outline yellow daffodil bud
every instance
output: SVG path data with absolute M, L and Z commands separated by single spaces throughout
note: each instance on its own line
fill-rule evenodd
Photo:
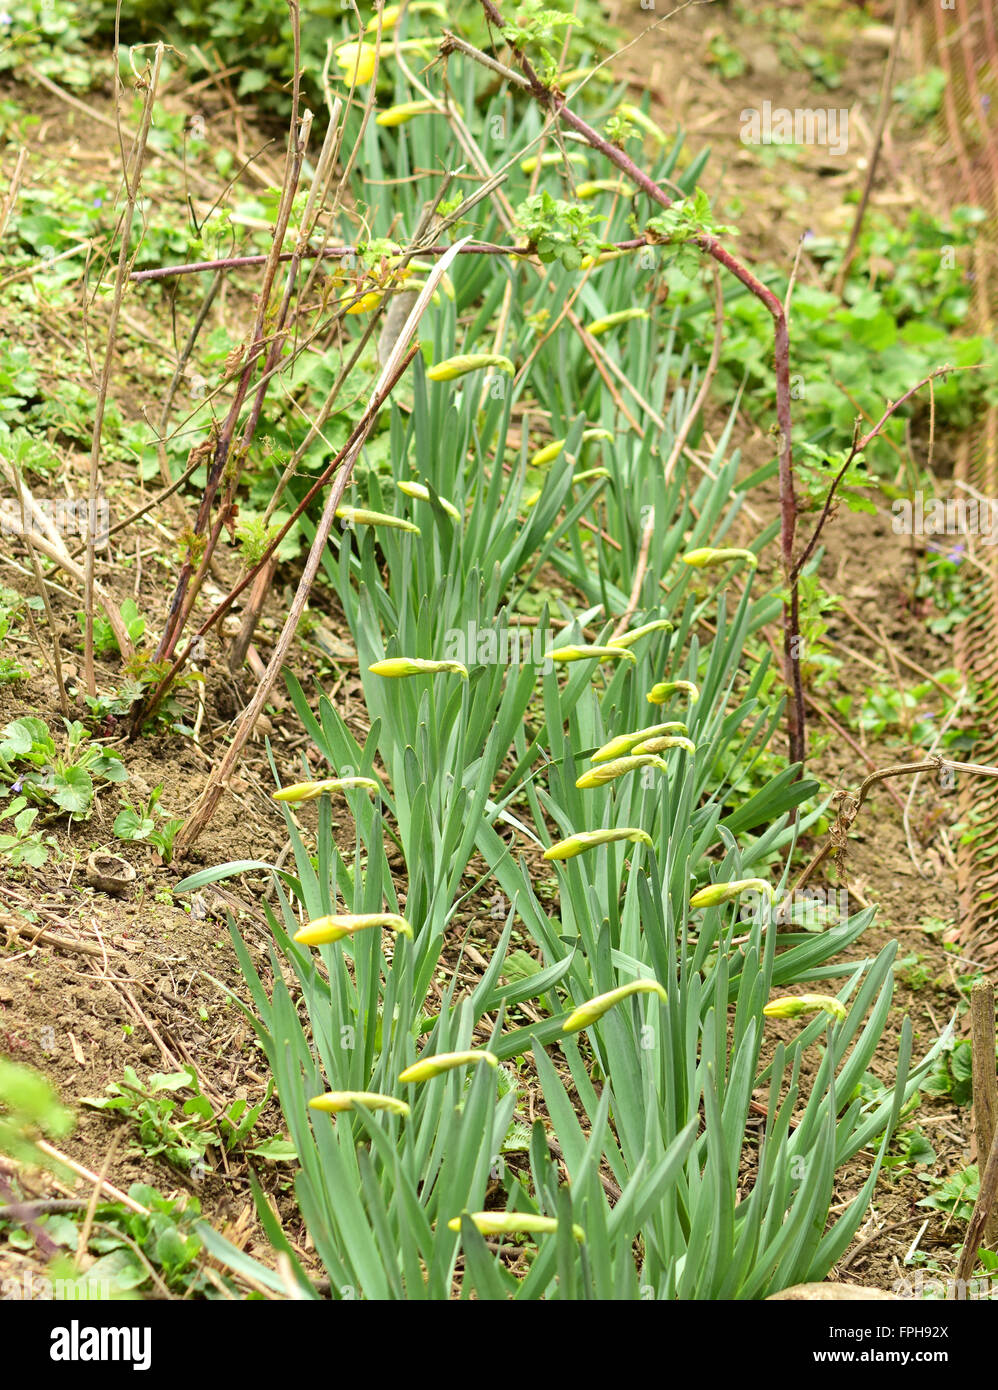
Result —
M 609 660 L 626 659 L 636 664 L 636 658 L 633 653 L 619 647 L 592 645 L 570 645 L 554 649 L 546 653 L 546 659 L 553 662 L 566 663 L 598 658 Z
M 354 315 L 369 312 L 376 308 L 383 297 L 383 290 L 372 290 L 362 293 L 358 296 L 358 292 L 351 288 L 340 297 L 340 303 L 348 305 L 345 311 L 347 315 Z
M 433 1078 L 457 1067 L 484 1063 L 494 1069 L 498 1067 L 498 1059 L 494 1054 L 484 1049 L 470 1050 L 439 1054 L 419 1060 L 399 1074 L 398 1081 L 408 1083 L 419 1083 Z
M 668 997 L 666 991 L 658 981 L 649 979 L 638 979 L 589 1000 L 574 1010 L 564 1022 L 561 1030 L 566 1033 L 576 1032 L 593 1024 L 619 1002 L 637 993 L 656 993 L 663 1002 L 667 1002 Z
M 447 113 L 440 102 L 423 99 L 396 104 L 379 113 L 374 122 L 380 127 L 391 128 L 400 126 L 418 116 L 428 114 L 446 115 Z M 450 291 L 447 298 L 454 299 L 453 286 L 446 275 L 441 279 L 448 280 Z M 458 115 L 463 115 L 463 108 L 457 103 L 453 103 Z M 419 267 L 425 271 L 430 268 L 425 262 Z
M 417 534 L 421 534 L 419 527 L 405 519 L 364 509 L 347 506 L 343 506 L 336 509 L 336 517 L 352 525 L 384 526 Z
M 381 27 L 383 33 L 387 33 L 395 27 L 401 17 L 403 10 L 403 5 L 385 6 L 381 16 Z M 379 25 L 379 18 L 376 14 L 368 23 L 366 27 L 366 33 L 377 33 Z
M 675 680 L 656 683 L 646 697 L 649 703 L 656 704 L 664 704 L 671 694 L 679 692 L 686 693 L 692 703 L 699 699 L 699 690 L 693 683 L 685 680 Z
M 335 1114 L 354 1110 L 359 1104 L 371 1110 L 384 1110 L 407 1117 L 410 1113 L 410 1108 L 406 1102 L 379 1093 L 363 1091 L 334 1091 L 309 1100 L 309 1108 Z
M 594 257 L 590 255 L 583 258 L 580 268 L 586 270 L 600 267 L 632 253 L 628 248 L 623 250 L 614 248 L 601 252 Z
M 650 622 L 623 634 L 619 637 L 610 637 L 607 642 L 607 646 L 625 649 L 629 648 L 644 636 L 656 630 L 673 630 L 673 625 L 669 620 L 661 619 Z
M 438 105 L 430 100 L 418 100 L 397 104 L 379 113 L 375 119 L 375 124 L 382 127 L 393 128 L 401 125 L 419 115 L 430 114 L 438 111 Z
M 564 152 L 559 150 L 547 152 L 541 156 L 530 156 L 520 162 L 521 171 L 526 174 L 532 174 L 538 166 L 545 167 L 560 165 L 566 162 L 584 169 L 588 169 L 589 163 L 588 157 L 580 151 Z
M 412 926 L 399 914 L 381 913 L 377 914 L 351 914 L 329 915 L 313 920 L 295 934 L 293 939 L 299 944 L 313 946 L 333 943 L 360 931 L 378 927 L 389 929 L 413 939 Z
M 341 46 L 336 52 L 335 58 L 337 65 L 345 72 L 342 80 L 357 84 L 369 82 L 374 75 L 377 63 L 377 51 L 374 45 L 363 43 L 348 43 Z
M 558 457 L 564 447 L 566 440 L 562 438 L 552 442 L 538 450 L 530 460 L 530 466 L 535 467 L 543 466 Z
M 576 196 L 582 199 L 589 199 L 603 192 L 627 195 L 631 194 L 634 190 L 633 186 L 621 180 L 604 179 L 581 182 L 575 188 Z
M 815 994 L 779 998 L 764 1006 L 763 1012 L 766 1017 L 793 1018 L 811 1012 L 822 1011 L 839 1020 L 847 1018 L 847 1010 L 844 1004 L 836 998 L 830 996 Z
M 582 484 L 593 481 L 597 479 L 610 477 L 610 470 L 604 467 L 598 467 L 573 475 L 572 481 L 573 486 Z M 609 642 L 608 645 L 613 646 L 619 646 L 619 643 Z M 604 661 L 609 658 L 603 658 Z
M 429 489 L 423 484 L 406 480 L 396 481 L 395 486 L 406 495 L 412 498 L 429 502 L 431 501 Z M 455 520 L 461 520 L 461 513 L 453 504 L 446 499 L 438 495 L 438 500 L 442 509 Z
M 648 310 L 643 308 L 629 308 L 611 314 L 591 322 L 586 328 L 590 335 L 596 337 L 624 323 L 639 319 L 648 319 L 650 315 Z
M 558 1223 L 556 1219 L 530 1213 L 520 1212 L 488 1211 L 468 1214 L 469 1218 L 481 1234 L 499 1236 L 515 1235 L 552 1234 L 558 1230 Z M 572 1232 L 575 1239 L 580 1242 L 585 1239 L 583 1229 L 573 1222 Z M 447 1223 L 449 1229 L 459 1233 L 461 1226 L 461 1217 L 455 1217 Z
M 772 903 L 773 897 L 773 889 L 766 881 L 757 878 L 753 879 L 734 880 L 724 883 L 714 883 L 697 891 L 690 899 L 689 906 L 694 909 L 705 908 L 724 904 L 736 899 L 744 893 L 752 892 L 762 895 Z
M 754 569 L 758 562 L 756 555 L 751 550 L 736 548 L 701 548 L 689 552 L 682 556 L 683 564 L 699 568 L 704 568 L 744 559 Z
M 668 772 L 668 766 L 659 756 L 648 754 L 627 756 L 606 762 L 584 773 L 576 780 L 576 787 L 582 789 L 592 789 L 606 784 L 639 768 L 653 766 L 664 772 Z
M 567 440 L 561 438 L 550 443 L 536 452 L 530 461 L 530 466 L 535 467 L 543 466 L 559 456 Z M 583 431 L 580 442 L 581 446 L 597 440 L 613 440 L 612 432 L 602 428 L 593 428 Z M 580 481 L 581 477 L 575 480 Z
M 399 50 L 403 52 L 415 52 L 426 58 L 431 58 L 437 54 L 439 41 L 432 38 L 418 38 L 405 40 L 398 44 Z M 392 52 L 392 48 L 387 51 Z
M 508 357 L 493 353 L 480 353 L 478 354 L 462 354 L 444 360 L 428 368 L 426 372 L 427 378 L 435 382 L 449 381 L 477 370 L 492 368 L 512 375 L 515 370 L 513 363 Z
M 596 751 L 589 760 L 593 763 L 603 763 L 629 754 L 640 744 L 650 739 L 671 734 L 688 735 L 687 725 L 679 721 L 669 721 L 616 737 Z
M 631 103 L 623 102 L 617 108 L 618 113 L 649 135 L 658 143 L 663 145 L 667 143 L 667 136 L 641 109 Z
M 652 846 L 652 839 L 644 830 L 631 828 L 619 828 L 577 833 L 554 844 L 544 852 L 543 859 L 548 860 L 565 860 L 581 854 L 587 850 L 598 846 L 623 840 Z
M 371 778 L 357 777 L 332 778 L 289 785 L 271 794 L 274 800 L 286 803 L 298 803 L 313 800 L 326 792 L 343 791 L 360 788 L 375 792 L 379 790 L 378 783 Z
M 683 736 L 664 735 L 652 738 L 635 745 L 631 751 L 636 755 L 647 753 L 655 754 L 664 752 L 674 748 L 682 748 L 692 756 L 696 750 L 694 743 L 688 738 Z
M 525 509 L 533 508 L 539 500 L 542 494 L 542 489 L 535 489 L 523 498 L 522 504 Z
M 370 672 L 383 677 L 398 678 L 428 674 L 456 674 L 465 680 L 469 679 L 467 669 L 460 662 L 449 660 L 436 660 L 400 657 L 381 660 L 368 667 Z
M 647 623 L 622 634 L 618 637 L 613 637 L 608 640 L 608 645 L 617 647 L 628 648 L 643 637 L 654 631 L 673 631 L 673 623 L 666 619 L 659 619 Z

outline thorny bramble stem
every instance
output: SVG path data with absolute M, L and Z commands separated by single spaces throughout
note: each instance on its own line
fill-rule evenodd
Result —
M 269 258 L 263 254 L 246 256 L 154 268 L 132 273 L 129 278 L 134 282 L 152 281 L 201 272 L 245 268 L 264 264 Z M 472 242 L 460 248 L 459 255 L 530 256 L 534 254 L 530 248 L 481 242 Z M 308 251 L 301 255 L 300 259 L 346 259 L 359 255 L 359 249 L 353 246 L 326 247 L 319 251 Z M 645 237 L 636 237 L 621 242 L 607 243 L 604 249 L 622 251 L 636 250 L 648 245 Z M 419 248 L 418 256 L 438 256 L 446 253 L 452 248 L 447 244 Z M 284 252 L 277 259 L 282 262 L 290 261 L 296 252 Z
M 956 371 L 979 370 L 979 364 L 972 364 L 965 367 L 955 367 L 945 363 L 931 372 L 895 401 L 889 403 L 881 418 L 866 435 L 859 437 L 858 430 L 848 456 L 832 483 L 810 539 L 793 567 L 792 578 L 795 586 L 805 565 L 816 547 L 820 534 L 831 509 L 837 489 L 852 463 L 864 452 L 874 438 L 878 437 L 884 426 L 897 410 L 923 387 L 939 377 Z

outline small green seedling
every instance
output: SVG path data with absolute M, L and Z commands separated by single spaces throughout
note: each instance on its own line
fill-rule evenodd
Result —
M 113 829 L 116 836 L 126 842 L 147 841 L 159 850 L 165 863 L 169 863 L 172 858 L 174 838 L 183 823 L 183 818 L 169 818 L 163 821 L 164 812 L 157 806 L 164 788 L 160 784 L 152 792 L 145 806 L 135 806 L 126 802 L 115 818 Z M 157 828 L 156 817 L 161 818 L 161 823 Z

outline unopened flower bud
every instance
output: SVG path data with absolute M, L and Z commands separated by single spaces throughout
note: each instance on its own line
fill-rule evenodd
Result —
M 360 931 L 377 927 L 389 929 L 413 939 L 414 932 L 411 926 L 401 915 L 389 913 L 375 914 L 334 914 L 315 919 L 297 931 L 293 939 L 299 944 L 313 946 L 333 943 Z
M 650 836 L 643 829 L 627 828 L 619 828 L 576 833 L 554 844 L 543 853 L 544 860 L 563 860 L 577 856 L 589 849 L 623 840 L 644 844 L 651 847 L 653 843 Z
M 404 1070 L 399 1076 L 398 1081 L 408 1083 L 419 1083 L 433 1078 L 457 1067 L 484 1063 L 494 1069 L 498 1067 L 498 1060 L 494 1054 L 484 1049 L 470 1050 L 439 1054 L 421 1059 Z
M 704 908 L 721 905 L 735 900 L 743 894 L 751 892 L 763 895 L 771 903 L 774 895 L 771 885 L 763 879 L 753 878 L 711 884 L 699 890 L 690 898 L 689 906 L 694 909 Z
M 309 1100 L 309 1108 L 333 1114 L 355 1110 L 359 1104 L 370 1110 L 385 1110 L 403 1116 L 409 1116 L 410 1108 L 406 1102 L 380 1093 L 363 1091 L 334 1091 Z
M 593 1024 L 618 1003 L 638 993 L 656 993 L 663 1003 L 667 1002 L 668 996 L 665 989 L 658 981 L 649 979 L 638 979 L 589 1000 L 574 1010 L 562 1024 L 562 1031 L 566 1033 L 576 1032 Z
M 793 1018 L 811 1012 L 824 1011 L 834 1018 L 841 1020 L 846 1018 L 847 1010 L 843 1003 L 835 997 L 817 994 L 805 994 L 803 995 L 780 998 L 764 1006 L 763 1012 L 766 1017 Z
M 427 674 L 456 674 L 465 680 L 469 679 L 467 670 L 461 663 L 451 660 L 433 660 L 416 658 L 399 657 L 381 660 L 369 666 L 370 672 L 383 677 L 398 678 Z
M 435 382 L 448 381 L 480 369 L 493 368 L 511 375 L 515 372 L 514 364 L 507 356 L 491 353 L 459 355 L 446 359 L 429 367 L 426 372 L 428 379 Z
M 600 764 L 590 769 L 579 777 L 576 782 L 576 787 L 582 789 L 590 789 L 602 786 L 639 768 L 653 766 L 664 772 L 668 772 L 668 765 L 658 756 L 649 754 L 627 756 Z

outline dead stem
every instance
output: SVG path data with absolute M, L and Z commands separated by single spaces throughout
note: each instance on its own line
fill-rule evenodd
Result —
M 97 694 L 94 664 L 94 619 L 96 516 L 103 422 L 114 361 L 117 328 L 131 252 L 130 237 L 144 165 L 148 138 L 165 46 L 161 43 L 156 46 L 151 72 L 147 69 L 146 89 L 140 128 L 131 154 L 131 178 L 126 164 L 123 170 L 126 198 L 126 205 L 120 231 L 120 244 L 106 337 L 105 358 L 97 390 L 90 458 L 89 476 L 86 561 L 84 583 L 85 591 L 84 679 L 88 693 L 93 697 Z
M 42 600 L 49 626 L 52 644 L 52 661 L 50 662 L 29 604 L 26 609 L 30 626 L 44 661 L 51 669 L 56 682 L 62 715 L 68 720 L 71 712 L 63 676 L 59 629 L 55 621 L 44 576 L 31 537 L 31 532 L 26 529 L 22 532 L 34 575 L 37 590 Z M 23 482 L 20 472 L 11 464 L 22 509 L 22 527 L 24 523 L 24 503 Z
M 836 819 L 829 831 L 829 838 L 800 874 L 794 885 L 793 892 L 800 890 L 814 872 L 833 851 L 838 855 L 844 855 L 849 830 L 863 805 L 872 786 L 883 780 L 900 776 L 943 770 L 959 771 L 998 778 L 998 768 L 955 761 L 937 755 L 919 762 L 893 765 L 874 771 L 864 779 L 855 798 L 840 790 L 834 797 L 839 807 Z
M 664 470 L 665 482 L 669 482 L 693 425 L 702 408 L 717 370 L 723 338 L 724 314 L 723 292 L 719 273 L 715 265 L 713 273 L 715 296 L 715 330 L 710 358 L 704 375 L 693 403 L 686 412 Z

